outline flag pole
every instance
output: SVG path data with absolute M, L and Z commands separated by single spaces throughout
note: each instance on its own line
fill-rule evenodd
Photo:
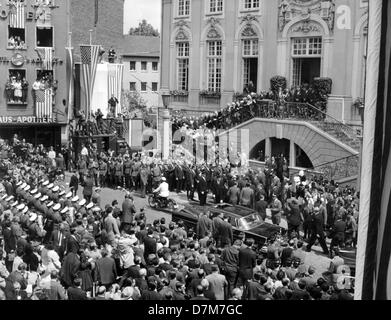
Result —
M 89 30 L 90 36 L 90 45 L 92 45 L 92 35 L 93 29 L 91 29 Z

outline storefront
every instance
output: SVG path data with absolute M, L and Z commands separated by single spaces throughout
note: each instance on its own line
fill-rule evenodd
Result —
M 9 140 L 13 138 L 14 134 L 17 134 L 20 140 L 25 139 L 27 142 L 35 145 L 42 144 L 46 147 L 54 146 L 56 148 L 61 147 L 61 128 L 62 124 L 54 122 L 52 119 L 42 119 L 32 116 L 22 116 L 18 117 L 0 116 L 0 139 Z

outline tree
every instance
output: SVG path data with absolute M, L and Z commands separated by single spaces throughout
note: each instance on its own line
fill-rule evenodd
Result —
M 147 107 L 146 103 L 142 97 L 141 96 L 139 92 L 126 90 L 127 91 L 123 91 L 123 97 L 122 101 L 124 101 L 123 105 L 122 110 L 123 115 L 129 117 L 139 116 L 143 117 L 147 112 Z
M 152 26 L 152 25 L 147 22 L 147 20 L 143 19 L 142 22 L 140 22 L 138 27 L 134 28 L 130 28 L 129 33 L 129 35 L 148 36 L 154 37 L 158 37 L 160 36 L 159 31 Z

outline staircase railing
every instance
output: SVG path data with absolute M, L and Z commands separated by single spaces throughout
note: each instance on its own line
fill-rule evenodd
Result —
M 360 159 L 359 155 L 353 155 L 348 157 L 343 158 L 329 162 L 316 166 L 313 170 L 316 172 L 321 172 L 322 176 L 329 181 L 332 180 L 338 181 L 346 178 L 353 177 L 359 174 L 359 165 L 360 167 L 359 159 Z

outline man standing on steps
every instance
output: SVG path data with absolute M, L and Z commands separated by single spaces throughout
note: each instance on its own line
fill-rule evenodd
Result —
M 311 252 L 311 248 L 314 244 L 317 238 L 319 238 L 319 242 L 323 250 L 324 254 L 328 255 L 329 251 L 326 244 L 324 232 L 324 228 L 326 223 L 323 213 L 320 210 L 320 203 L 318 200 L 314 205 L 311 224 L 311 237 L 307 246 L 307 252 Z
M 199 177 L 198 184 L 198 195 L 200 203 L 201 206 L 205 206 L 206 204 L 208 188 L 207 187 L 207 183 L 206 179 L 205 174 L 206 173 L 202 172 Z

